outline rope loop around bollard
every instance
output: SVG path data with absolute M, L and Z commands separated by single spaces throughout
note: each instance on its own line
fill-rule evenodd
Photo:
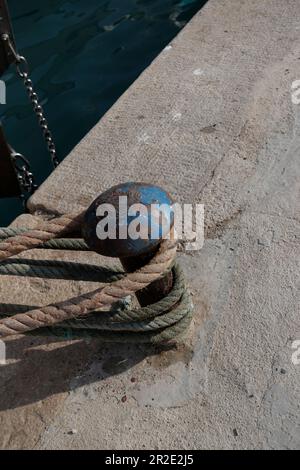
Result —
M 80 227 L 83 213 L 74 215 L 65 215 L 47 222 L 41 222 L 38 228 L 33 230 L 26 229 L 0 228 L 0 275 L 8 275 L 57 279 L 80 280 L 102 282 L 104 273 L 108 283 L 92 291 L 77 297 L 46 306 L 34 306 L 0 303 L 0 339 L 19 334 L 44 335 L 53 335 L 69 339 L 96 337 L 109 342 L 148 343 L 156 344 L 169 342 L 182 335 L 188 328 L 192 319 L 193 306 L 185 284 L 183 272 L 176 261 L 176 243 L 169 240 L 163 241 L 158 252 L 147 265 L 132 273 L 125 273 L 119 268 L 110 268 L 80 263 L 58 261 L 18 259 L 12 257 L 27 250 L 34 248 L 88 251 L 88 247 L 82 239 L 62 238 Z M 171 292 L 160 301 L 142 308 L 132 309 L 123 300 L 163 277 L 171 269 L 173 273 L 174 282 Z

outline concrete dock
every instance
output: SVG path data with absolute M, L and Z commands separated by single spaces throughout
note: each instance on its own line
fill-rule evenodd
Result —
M 180 202 L 205 204 L 206 239 L 203 249 L 179 256 L 194 298 L 195 318 L 187 343 L 171 351 L 158 351 L 145 346 L 105 345 L 96 340 L 71 342 L 45 338 L 15 338 L 7 342 L 8 363 L 0 368 L 0 448 L 78 449 L 300 449 L 300 366 L 292 363 L 293 343 L 300 338 L 299 294 L 300 226 L 300 106 L 292 96 L 292 86 L 300 77 L 300 4 L 298 0 L 210 0 L 204 7 L 127 91 L 31 198 L 29 206 L 32 215 L 21 216 L 14 224 L 34 227 L 38 217 L 85 209 L 99 193 L 117 183 L 133 180 L 159 184 L 165 188 Z M 7 277 L 1 283 L 1 301 L 37 305 L 59 300 L 91 290 L 89 283 Z M 75 260 L 71 253 L 33 251 L 21 256 Z M 75 259 L 94 263 L 100 261 L 96 254 L 79 253 Z

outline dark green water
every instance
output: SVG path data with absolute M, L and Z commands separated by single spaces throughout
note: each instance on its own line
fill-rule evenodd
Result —
M 27 57 L 31 67 L 32 77 L 43 105 L 56 142 L 60 159 L 64 158 L 69 152 L 111 106 L 205 2 L 205 0 L 29 0 L 8 0 L 19 52 Z M 8 140 L 17 151 L 22 153 L 30 160 L 38 185 L 51 173 L 51 165 L 34 115 L 20 80 L 16 78 L 13 66 L 3 77 L 7 86 L 7 105 L 0 105 L 0 115 Z M 0 226 L 6 225 L 23 211 L 21 202 L 16 199 L 0 200 Z

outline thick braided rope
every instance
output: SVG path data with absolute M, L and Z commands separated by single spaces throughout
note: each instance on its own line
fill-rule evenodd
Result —
M 170 341 L 185 331 L 191 322 L 192 314 L 192 305 L 190 297 L 186 290 L 182 272 L 177 264 L 173 269 L 174 284 L 171 292 L 163 299 L 155 304 L 136 310 L 129 309 L 121 299 L 138 291 L 162 276 L 171 268 L 175 258 L 176 248 L 171 242 L 163 242 L 160 251 L 148 266 L 137 272 L 125 277 L 125 273 L 118 268 L 114 269 L 86 264 L 58 261 L 17 259 L 7 260 L 12 256 L 32 248 L 74 250 L 87 251 L 88 247 L 82 239 L 64 238 L 56 238 L 79 230 L 85 213 L 74 215 L 65 215 L 49 222 L 41 222 L 34 231 L 23 228 L 0 228 L 0 274 L 15 275 L 103 282 L 119 281 L 80 297 L 44 307 L 32 307 L 21 305 L 0 304 L 0 318 L 4 318 L 0 325 L 0 337 L 23 333 L 38 335 L 55 335 L 70 339 L 95 336 L 105 341 L 158 343 Z M 165 257 L 164 249 L 170 254 L 170 258 Z M 137 274 L 143 278 L 137 279 Z M 160 267 L 161 271 L 155 269 Z
M 124 277 L 124 271 L 116 267 L 113 269 L 108 267 L 89 264 L 65 261 L 49 260 L 15 259 L 10 259 L 0 262 L 0 275 L 11 275 L 23 277 L 37 277 L 49 279 L 63 279 L 76 281 L 76 280 L 96 282 L 111 282 L 120 279 Z
M 186 295 L 184 275 L 182 270 L 177 263 L 173 269 L 174 284 L 172 290 L 166 297 L 155 303 L 142 308 L 134 309 L 125 308 L 123 304 L 121 304 L 111 311 L 103 312 L 101 316 L 96 312 L 91 312 L 88 317 L 72 319 L 59 324 L 59 327 L 67 327 L 77 329 L 85 328 L 98 330 L 102 328 L 108 328 L 125 331 L 128 327 L 131 330 L 146 330 L 153 327 L 149 323 L 155 320 L 153 329 L 157 329 L 162 328 L 171 322 L 175 323 L 185 316 L 185 312 L 177 312 L 178 306 L 182 304 Z M 19 313 L 24 313 L 39 307 L 14 304 L 0 304 L 0 319 Z M 121 272 L 116 275 L 120 278 L 125 277 L 125 272 Z M 167 313 L 170 315 L 165 324 L 163 316 Z M 145 328 L 141 328 L 142 322 L 145 322 Z M 112 275 L 115 276 L 115 271 L 111 271 Z M 107 277 L 107 283 L 112 278 Z
M 18 314 L 0 321 L 0 339 L 11 335 L 22 334 L 39 328 L 52 326 L 67 320 L 88 315 L 91 311 L 109 307 L 126 296 L 131 295 L 147 286 L 164 275 L 173 266 L 176 254 L 176 242 L 166 240 L 162 243 L 158 252 L 148 265 L 133 273 L 127 274 L 127 276 L 108 285 L 85 294 L 62 302 L 50 305 L 24 313 Z M 52 237 L 68 231 L 78 229 L 82 219 L 82 213 L 73 220 L 71 216 L 65 216 L 58 219 L 59 223 L 52 221 L 47 224 L 43 224 L 41 234 L 37 230 L 13 237 L 6 242 L 0 244 L 0 260 L 5 259 L 15 254 L 39 245 Z
M 52 239 L 77 230 L 80 228 L 84 216 L 84 212 L 73 215 L 71 214 L 62 216 L 46 222 L 42 221 L 40 223 L 36 229 L 27 231 L 7 239 L 7 240 L 0 242 L 0 261 L 3 260 L 27 250 L 35 248 L 47 242 Z
M 36 246 L 35 248 L 47 249 L 66 250 L 74 250 L 89 251 L 87 244 L 82 239 L 66 238 L 61 238 L 59 239 L 53 239 L 46 242 L 41 245 Z M 0 228 L 0 240 L 4 240 L 10 237 L 14 237 L 14 236 L 23 234 L 30 231 L 29 229 L 25 228 Z
M 172 340 L 188 328 L 192 315 L 192 306 L 190 297 L 187 292 L 183 273 L 179 265 L 175 264 L 173 271 L 174 283 L 171 292 L 165 297 L 159 301 L 143 308 L 131 309 L 125 303 L 116 304 L 112 310 L 107 312 L 93 312 L 87 317 L 72 319 L 61 323 L 53 327 L 42 328 L 29 333 L 50 336 L 51 335 L 72 339 L 84 336 L 94 336 L 105 341 L 159 343 Z M 37 307 L 14 304 L 0 304 L 0 317 L 4 318 L 17 312 L 26 312 Z M 124 277 L 125 273 L 118 272 L 118 267 L 111 271 L 113 275 Z M 105 281 L 111 280 L 109 275 Z

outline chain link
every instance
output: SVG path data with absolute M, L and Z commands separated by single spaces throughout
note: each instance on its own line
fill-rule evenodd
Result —
M 54 169 L 58 166 L 59 162 L 57 156 L 56 147 L 54 142 L 53 137 L 48 125 L 48 122 L 45 116 L 44 111 L 40 103 L 39 98 L 36 92 L 35 92 L 33 83 L 29 76 L 29 66 L 27 61 L 25 57 L 19 55 L 15 50 L 12 44 L 8 35 L 6 34 L 2 35 L 3 40 L 7 45 L 10 51 L 13 55 L 15 59 L 17 72 L 19 76 L 23 81 L 25 87 L 30 100 L 34 111 L 38 119 L 47 147 Z
M 56 149 L 51 132 L 49 129 L 47 120 L 46 120 L 42 106 L 40 105 L 38 95 L 35 93 L 32 80 L 29 78 L 28 73 L 23 72 L 20 76 L 22 78 L 30 100 L 32 104 L 35 113 L 38 119 L 40 127 L 41 127 L 43 134 L 54 168 L 58 166 L 59 163 L 57 158 Z
M 37 187 L 35 183 L 33 174 L 30 169 L 30 165 L 27 159 L 21 154 L 16 152 L 12 149 L 11 157 L 17 173 L 19 184 L 23 193 L 33 194 Z

